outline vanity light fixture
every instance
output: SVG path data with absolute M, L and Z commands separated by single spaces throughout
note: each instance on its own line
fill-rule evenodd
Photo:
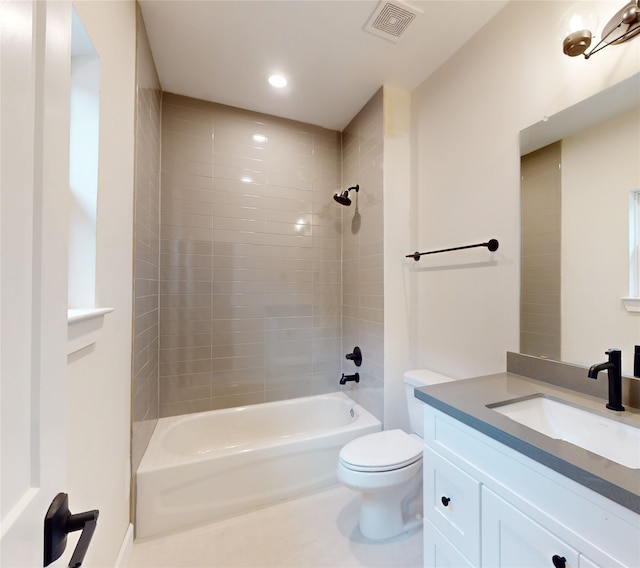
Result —
M 563 53 L 571 57 L 582 55 L 587 59 L 597 52 L 612 44 L 620 44 L 640 34 L 640 0 L 631 0 L 626 3 L 608 22 L 603 28 L 601 40 L 589 51 L 587 51 L 591 44 L 593 36 L 591 29 L 597 27 L 597 18 L 591 14 L 584 14 L 580 8 L 573 7 L 562 20 Z

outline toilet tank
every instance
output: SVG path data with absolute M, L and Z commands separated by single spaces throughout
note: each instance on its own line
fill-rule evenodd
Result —
M 424 426 L 423 403 L 414 397 L 414 389 L 456 380 L 452 378 L 428 369 L 417 369 L 404 372 L 405 393 L 409 415 L 411 431 L 422 438 L 424 433 Z

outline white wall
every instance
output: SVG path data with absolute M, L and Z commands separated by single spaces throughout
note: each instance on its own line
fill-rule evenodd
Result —
M 99 55 L 101 71 L 97 237 L 96 306 L 116 308 L 113 312 L 105 316 L 102 336 L 94 348 L 87 348 L 69 356 L 69 414 L 68 490 L 72 513 L 98 508 L 100 512 L 96 531 L 85 561 L 87 566 L 113 566 L 129 524 L 129 484 L 132 301 L 132 231 L 135 83 L 135 3 L 131 1 L 75 1 L 74 5 Z M 78 538 L 71 536 L 66 551 L 70 554 Z
M 518 351 L 520 234 L 519 227 L 519 156 L 518 133 L 523 128 L 635 73 L 640 67 L 640 41 L 610 47 L 589 59 L 565 57 L 557 40 L 559 22 L 567 2 L 511 2 L 437 72 L 412 93 L 412 173 L 418 200 L 415 221 L 418 227 L 418 249 L 429 250 L 498 239 L 501 247 L 492 255 L 484 248 L 424 257 L 411 275 L 417 288 L 416 316 L 418 321 L 415 339 L 417 364 L 462 378 L 505 370 L 505 351 Z M 618 5 L 605 2 L 590 3 L 601 13 L 600 22 L 606 22 Z

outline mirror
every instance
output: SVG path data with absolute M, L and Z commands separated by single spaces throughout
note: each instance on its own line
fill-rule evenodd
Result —
M 623 350 L 623 373 L 632 377 L 634 345 L 640 344 L 640 300 L 623 302 L 630 294 L 629 224 L 632 190 L 640 190 L 640 73 L 520 132 L 522 228 L 520 352 L 587 366 L 605 359 L 604 350 L 616 346 Z

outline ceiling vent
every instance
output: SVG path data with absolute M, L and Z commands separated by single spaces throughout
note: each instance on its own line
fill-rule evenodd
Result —
M 409 25 L 421 11 L 396 0 L 382 0 L 378 5 L 364 28 L 365 32 L 366 31 L 395 43 L 399 42 Z

